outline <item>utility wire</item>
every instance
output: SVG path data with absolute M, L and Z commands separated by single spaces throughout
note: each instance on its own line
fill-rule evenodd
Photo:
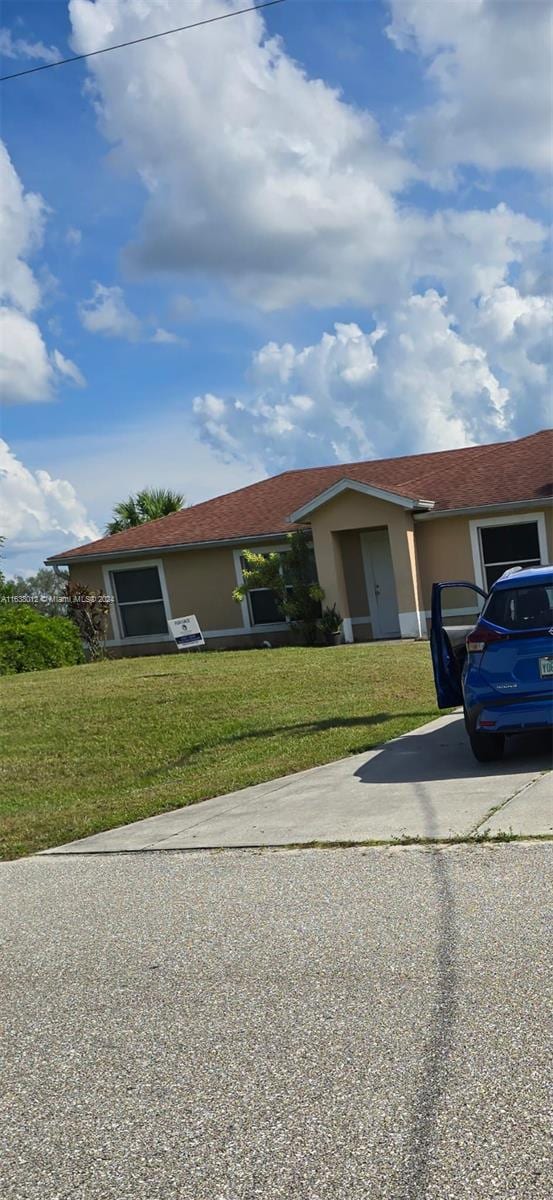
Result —
M 264 0 L 264 2 L 239 10 L 230 11 L 211 18 L 204 19 L 184 26 L 135 39 L 105 48 L 34 67 L 8 75 L 0 76 L 0 83 L 8 80 L 56 67 L 122 48 L 145 42 L 179 32 L 202 26 L 285 2 L 285 0 Z

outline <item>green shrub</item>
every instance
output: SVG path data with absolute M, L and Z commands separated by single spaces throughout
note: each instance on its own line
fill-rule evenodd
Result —
M 84 662 L 84 655 L 78 631 L 70 619 L 59 616 L 44 616 L 29 605 L 0 604 L 0 675 L 78 664 Z

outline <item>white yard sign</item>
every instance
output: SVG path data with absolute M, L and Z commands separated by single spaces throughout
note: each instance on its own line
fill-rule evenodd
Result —
M 175 640 L 179 650 L 188 649 L 204 645 L 205 643 L 199 624 L 195 615 L 191 615 L 185 617 L 172 619 L 168 622 L 170 630 Z

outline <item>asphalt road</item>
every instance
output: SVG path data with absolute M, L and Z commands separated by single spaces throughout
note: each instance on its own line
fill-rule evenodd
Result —
M 0 866 L 3 936 L 2 1145 L 0 1191 L 4 1200 L 183 1200 L 423 1200 L 549 1200 L 551 1193 L 551 923 L 552 843 L 419 848 L 175 853 L 29 859 Z

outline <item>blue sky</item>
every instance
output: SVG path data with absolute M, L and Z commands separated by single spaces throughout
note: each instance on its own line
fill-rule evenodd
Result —
M 550 37 L 549 5 L 501 0 L 459 0 L 444 6 L 422 0 L 290 0 L 273 8 L 3 84 L 3 317 L 2 526 L 6 531 L 5 570 L 34 571 L 47 554 L 99 535 L 117 499 L 144 485 L 177 487 L 191 503 L 289 467 L 429 450 L 521 436 L 550 423 Z M 3 73 L 146 34 L 242 6 L 222 0 L 8 0 L 0 39 Z

